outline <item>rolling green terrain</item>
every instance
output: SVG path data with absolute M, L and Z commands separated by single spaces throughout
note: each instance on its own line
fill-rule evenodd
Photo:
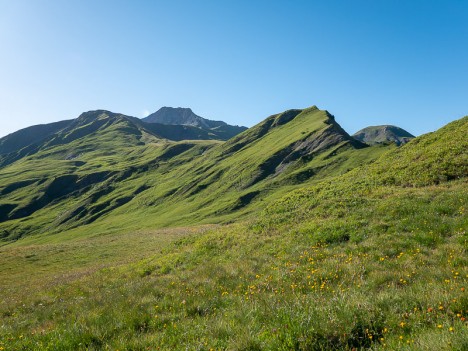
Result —
M 46 236 L 49 240 L 52 233 L 61 233 L 65 230 L 80 227 L 77 233 L 104 233 L 165 226 L 225 222 L 258 210 L 266 202 L 306 183 L 312 183 L 329 176 L 344 173 L 357 166 L 373 160 L 386 149 L 382 147 L 369 147 L 351 138 L 327 112 L 314 107 L 304 110 L 291 110 L 271 117 L 224 143 L 218 141 L 194 140 L 173 141 L 161 138 L 159 129 L 148 130 L 148 124 L 141 125 L 131 118 L 102 111 L 84 114 L 67 129 L 52 137 L 45 143 L 36 146 L 37 151 L 0 169 L 0 207 L 2 213 L 0 232 L 5 242 L 28 236 Z
M 437 131 L 417 138 L 400 147 L 393 145 L 368 146 L 350 137 L 328 112 L 313 107 L 303 110 L 291 110 L 271 117 L 226 142 L 211 140 L 169 140 L 127 118 L 102 111 L 73 129 L 0 169 L 0 232 L 3 238 L 0 250 L 0 349 L 9 350 L 361 350 L 464 350 L 468 349 L 468 258 L 467 211 L 468 193 L 468 116 L 456 121 Z M 103 123 L 97 130 L 91 127 L 94 123 Z

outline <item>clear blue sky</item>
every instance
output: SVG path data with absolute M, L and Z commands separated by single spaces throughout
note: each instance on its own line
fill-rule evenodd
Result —
M 78 117 L 83 110 L 104 109 L 140 117 L 163 106 L 190 107 L 202 117 L 224 120 L 229 123 L 252 126 L 269 115 L 291 108 L 302 108 L 312 105 L 329 110 L 350 134 L 367 125 L 395 124 L 417 134 L 433 131 L 447 123 L 468 114 L 468 1 L 458 0 L 405 0 L 241 1 L 75 0 L 0 0 L 0 136 L 30 125 Z

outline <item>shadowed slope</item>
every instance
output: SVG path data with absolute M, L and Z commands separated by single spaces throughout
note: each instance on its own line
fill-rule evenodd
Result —
M 46 139 L 50 136 L 58 132 L 72 123 L 72 120 L 63 121 L 42 125 L 38 125 L 29 127 L 10 134 L 0 139 L 0 155 L 7 154 L 21 149 L 31 144 L 38 143 Z
M 14 232 L 13 237 L 28 234 L 30 229 L 24 229 L 21 219 L 26 218 L 29 224 L 27 228 L 58 229 L 63 225 L 74 226 L 92 222 L 104 214 L 126 203 L 146 189 L 145 182 L 139 183 L 122 193 L 114 190 L 127 179 L 137 174 L 145 172 L 152 168 L 158 156 L 177 159 L 178 155 L 194 148 L 196 155 L 214 144 L 208 141 L 200 144 L 189 142 L 180 144 L 158 137 L 138 119 L 99 110 L 85 113 L 57 133 L 53 134 L 40 143 L 21 150 L 15 155 L 18 160 L 10 159 L 11 164 L 0 168 L 0 192 L 2 196 L 0 201 L 1 221 L 9 220 L 8 233 Z M 172 130 L 186 127 L 180 126 L 172 126 Z M 163 130 L 159 135 L 165 135 L 168 130 Z

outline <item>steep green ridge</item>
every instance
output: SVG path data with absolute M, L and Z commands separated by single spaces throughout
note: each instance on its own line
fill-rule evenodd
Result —
M 259 200 L 269 194 L 284 191 L 287 187 L 312 179 L 317 179 L 335 172 L 344 161 L 343 152 L 353 153 L 362 145 L 353 141 L 341 130 L 337 130 L 330 115 L 315 108 L 305 110 L 290 111 L 269 117 L 264 121 L 225 143 L 214 148 L 201 157 L 186 165 L 169 173 L 166 182 L 161 177 L 157 185 L 141 196 L 141 202 L 151 204 L 146 212 L 163 213 L 170 219 L 165 224 L 188 220 L 193 222 L 193 217 L 200 219 L 216 216 L 218 219 L 235 211 L 242 210 L 253 202 L 258 206 Z M 375 152 L 364 151 L 364 159 Z M 158 194 L 164 194 L 169 194 L 163 198 Z M 184 205 L 180 206 L 182 200 Z
M 313 107 L 305 110 L 293 110 L 271 116 L 264 121 L 224 143 L 213 141 L 172 141 L 165 138 L 161 130 L 153 131 L 137 119 L 104 111 L 97 111 L 84 114 L 61 132 L 51 137 L 37 148 L 36 152 L 0 169 L 0 207 L 2 213 L 0 230 L 4 239 L 9 240 L 33 234 L 51 234 L 93 223 L 93 227 L 83 228 L 83 232 L 106 232 L 111 228 L 125 230 L 184 224 L 223 222 L 256 212 L 271 200 L 304 183 L 343 173 L 363 163 L 370 162 L 386 149 L 381 147 L 369 147 L 353 139 L 339 126 L 328 112 Z
M 372 163 L 366 163 L 340 175 L 304 184 L 267 206 L 247 221 L 223 226 L 172 230 L 173 242 L 165 231 L 103 235 L 53 243 L 24 245 L 27 239 L 0 248 L 0 313 L 3 318 L 0 330 L 0 345 L 6 349 L 32 349 L 95 350 L 99 349 L 230 350 L 466 350 L 468 346 L 468 256 L 468 222 L 467 151 L 468 116 L 433 133 L 419 137 L 399 148 L 390 148 Z M 256 144 L 263 145 L 270 132 L 282 144 L 281 136 L 293 133 L 290 123 L 311 125 L 311 133 L 332 133 L 338 128 L 326 112 L 310 109 L 274 115 L 233 141 L 211 148 L 205 155 L 229 158 L 239 154 L 259 171 L 240 184 L 245 185 L 263 175 L 261 166 L 276 153 L 246 152 Z M 288 185 L 295 163 L 285 168 L 274 162 L 267 176 L 253 185 L 275 180 Z M 358 149 L 348 143 L 344 155 L 357 155 L 372 148 Z M 322 142 L 312 142 L 307 150 L 313 153 Z M 93 265 L 87 258 L 87 251 L 96 259 Z M 335 139 L 347 141 L 346 134 Z M 40 289 L 30 290 L 31 283 Z
M 371 145 L 383 143 L 395 143 L 398 145 L 404 144 L 414 138 L 414 135 L 401 128 L 395 126 L 389 125 L 384 125 L 380 126 L 371 126 L 363 129 L 353 134 L 354 138 L 360 141 Z
M 352 170 L 338 179 L 321 182 L 319 186 L 292 192 L 271 207 L 268 212 L 293 215 L 293 208 L 301 211 L 305 209 L 301 204 L 318 202 L 314 198 L 328 197 L 333 201 L 346 195 L 350 197 L 351 201 L 361 201 L 360 197 L 365 198 L 365 194 L 368 189 L 377 189 L 381 187 L 401 187 L 405 188 L 422 187 L 430 187 L 440 184 L 445 184 L 450 181 L 459 181 L 460 185 L 465 184 L 468 176 L 468 140 L 466 136 L 468 132 L 468 116 L 447 125 L 436 132 L 427 134 L 417 138 L 400 148 L 391 151 L 383 155 L 374 162 Z

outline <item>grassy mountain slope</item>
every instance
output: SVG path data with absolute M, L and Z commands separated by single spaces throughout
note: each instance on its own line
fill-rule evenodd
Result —
M 0 169 L 1 191 L 2 197 L 0 201 L 0 220 L 8 222 L 1 226 L 3 235 L 14 239 L 38 230 L 43 232 L 60 231 L 65 226 L 74 226 L 92 222 L 104 214 L 129 201 L 137 194 L 147 189 L 143 183 L 128 187 L 125 180 L 137 174 L 147 171 L 158 156 L 162 157 L 175 148 L 184 151 L 194 149 L 197 155 L 215 144 L 209 141 L 179 143 L 160 138 L 143 126 L 139 120 L 103 111 L 97 111 L 84 114 L 61 132 L 53 135 L 45 142 L 37 146 L 34 153 Z M 118 190 L 119 185 L 125 190 Z
M 314 182 L 329 176 L 344 173 L 362 163 L 370 162 L 387 149 L 380 147 L 369 147 L 353 139 L 339 127 L 330 114 L 314 107 L 304 110 L 291 110 L 268 118 L 256 126 L 224 143 L 208 141 L 185 141 L 177 142 L 161 139 L 144 124 L 124 116 L 100 112 L 84 116 L 51 140 L 34 155 L 20 160 L 0 170 L 2 222 L 0 229 L 1 235 L 8 240 L 34 234 L 47 235 L 93 223 L 77 232 L 108 232 L 110 227 L 122 231 L 135 228 L 203 223 L 224 222 L 258 211 L 268 202 L 305 182 Z
M 241 211 L 254 202 L 258 207 L 260 199 L 271 193 L 275 194 L 308 179 L 317 179 L 339 171 L 338 166 L 344 163 L 343 152 L 352 153 L 357 151 L 361 144 L 355 143 L 340 131 L 333 132 L 334 124 L 327 124 L 331 117 L 325 112 L 314 108 L 309 110 L 290 111 L 270 117 L 263 122 L 223 144 L 212 149 L 204 155 L 187 164 L 168 172 L 164 178 L 160 177 L 158 183 L 151 189 L 140 197 L 140 202 L 149 206 L 145 211 L 145 215 L 152 212 L 158 215 L 158 220 L 169 220 L 163 224 L 175 223 L 193 223 L 193 218 L 199 219 L 228 216 L 234 211 Z M 363 161 L 382 151 L 376 149 L 371 151 L 361 149 Z M 183 222 L 185 217 L 190 222 Z M 182 200 L 184 205 L 180 206 Z
M 0 345 L 6 349 L 44 349 L 89 350 L 105 349 L 220 350 L 466 350 L 468 337 L 468 273 L 467 158 L 468 116 L 433 133 L 418 138 L 398 149 L 394 148 L 370 164 L 365 164 L 339 176 L 327 178 L 296 190 L 273 202 L 249 221 L 222 226 L 156 232 L 100 236 L 51 244 L 24 246 L 18 243 L 1 248 L 2 272 L 0 276 L 2 326 L 0 330 Z M 34 291 L 27 289 L 26 279 L 36 269 L 40 278 L 30 278 L 41 287 Z M 256 140 L 244 135 L 239 137 L 246 147 Z M 85 252 L 91 252 L 103 261 L 87 261 Z M 224 155 L 220 148 L 211 148 L 213 155 Z M 281 115 L 272 117 L 270 128 L 279 120 Z M 263 165 L 262 157 L 254 165 Z M 223 151 L 233 149 L 223 144 Z

